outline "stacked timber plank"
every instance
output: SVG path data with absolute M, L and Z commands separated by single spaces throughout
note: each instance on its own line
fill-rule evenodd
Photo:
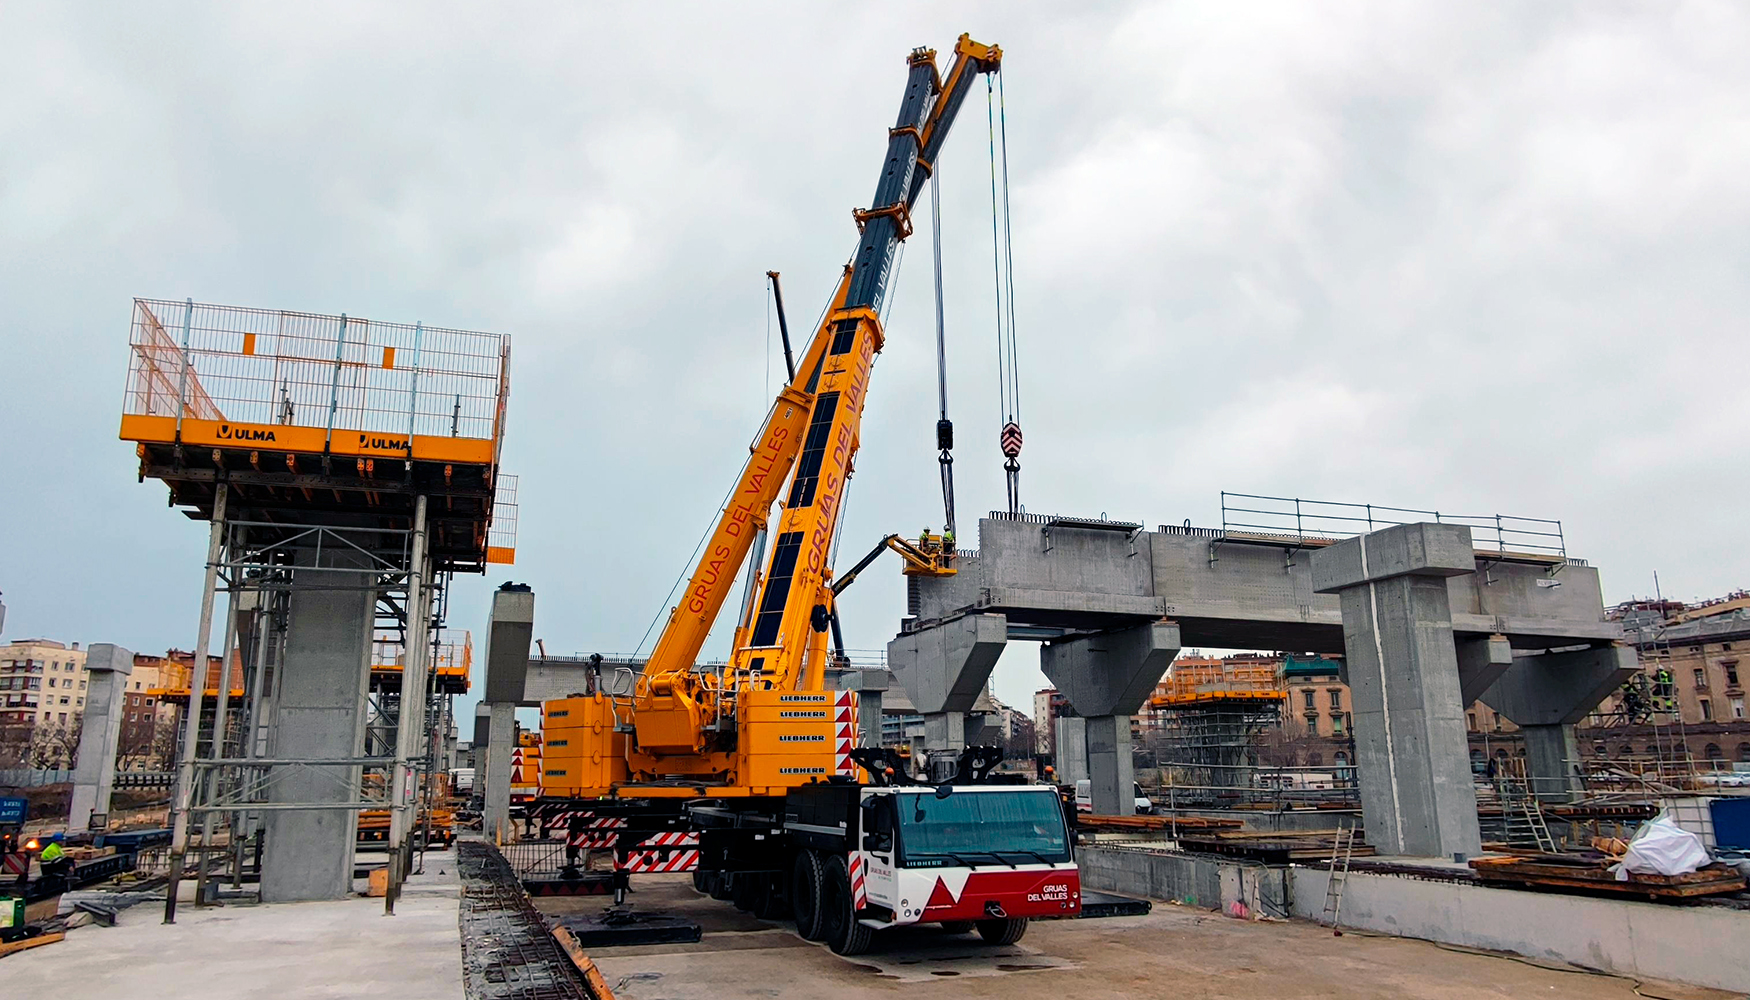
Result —
M 1193 816 L 1180 817 L 1153 815 L 1141 815 L 1121 816 L 1078 814 L 1076 824 L 1078 829 L 1085 832 L 1156 832 L 1168 834 L 1175 834 L 1181 831 L 1203 831 L 1239 829 L 1244 825 L 1242 820 Z
M 1740 891 L 1746 889 L 1746 879 L 1732 868 L 1716 863 L 1684 875 L 1632 874 L 1627 881 L 1618 881 L 1609 867 L 1612 859 L 1572 855 L 1539 855 L 1478 858 L 1468 862 L 1481 882 L 1572 891 L 1589 891 L 1659 900 L 1678 900 Z

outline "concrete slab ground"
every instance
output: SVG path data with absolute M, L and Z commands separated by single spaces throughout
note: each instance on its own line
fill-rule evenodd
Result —
M 808 1000 L 895 996 L 1021 1000 L 1146 997 L 1231 998 L 1457 998 L 1534 996 L 1556 1000 L 1635 998 L 1632 981 L 1542 968 L 1514 960 L 1459 951 L 1422 941 L 1357 935 L 1334 938 L 1328 930 L 1303 922 L 1249 922 L 1162 903 L 1146 917 L 1036 922 L 1017 946 L 996 949 L 928 927 L 878 940 L 874 953 L 847 960 L 797 937 L 787 923 L 758 920 L 692 890 L 688 875 L 639 878 L 636 906 L 681 913 L 701 923 L 705 938 L 696 944 L 593 950 L 591 955 L 620 1000 L 697 1000 L 744 997 Z M 543 912 L 589 912 L 602 906 L 600 899 L 537 899 Z M 1711 992 L 1652 990 L 1673 997 L 1725 996 Z
M 296 998 L 370 997 L 374 1000 L 460 1000 L 464 997 L 458 915 L 460 885 L 452 852 L 427 853 L 423 873 L 407 882 L 394 917 L 384 916 L 382 899 L 354 897 L 342 900 L 208 908 L 180 907 L 175 926 L 162 925 L 162 905 L 141 904 L 124 911 L 114 928 L 88 926 L 73 930 L 63 942 L 9 956 L 0 967 L 0 996 L 65 1000 L 292 1000 Z

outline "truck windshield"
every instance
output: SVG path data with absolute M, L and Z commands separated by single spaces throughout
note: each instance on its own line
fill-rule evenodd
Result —
M 939 800 L 930 791 L 898 794 L 900 864 L 905 867 L 937 867 L 951 865 L 1012 865 L 1066 862 L 1070 857 L 1059 797 L 1048 790 L 985 792 L 961 791 Z

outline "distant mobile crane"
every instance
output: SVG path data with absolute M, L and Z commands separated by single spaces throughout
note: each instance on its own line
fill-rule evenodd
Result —
M 537 814 L 566 817 L 572 853 L 605 825 L 622 861 L 616 888 L 623 892 L 627 850 L 653 835 L 698 838 L 697 888 L 769 917 L 792 912 L 802 935 L 848 955 L 865 950 L 875 929 L 929 921 L 1005 944 L 1020 938 L 1030 917 L 1074 915 L 1080 908 L 1080 885 L 1058 794 L 1051 786 L 996 783 L 992 771 L 1002 755 L 994 748 L 968 748 L 946 782 L 934 787 L 913 783 L 907 762 L 891 751 L 858 747 L 855 694 L 826 689 L 828 659 L 841 656 L 835 598 L 882 550 L 895 548 L 910 576 L 954 574 L 952 546 L 926 536 L 915 543 L 892 535 L 836 582 L 829 563 L 859 438 L 873 360 L 885 342 L 880 317 L 898 245 L 912 230 L 910 213 L 974 80 L 1000 70 L 1001 49 L 960 36 L 946 75 L 938 72 L 933 49 L 916 49 L 871 209 L 853 212 L 862 237 L 801 357 L 793 359 L 779 301 L 788 374 L 686 587 L 629 696 L 611 696 L 599 691 L 543 704 L 543 794 Z M 697 665 L 698 656 L 744 564 L 748 582 L 727 663 L 716 669 Z M 782 512 L 771 528 L 768 513 L 782 495 Z

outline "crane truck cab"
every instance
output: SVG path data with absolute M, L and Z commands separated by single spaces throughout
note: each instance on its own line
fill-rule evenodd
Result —
M 1020 939 L 1032 917 L 1076 917 L 1081 907 L 1079 874 L 1059 792 L 1051 785 L 990 783 L 985 770 L 972 781 L 954 779 L 939 785 L 907 783 L 902 771 L 884 769 L 866 748 L 855 752 L 877 782 L 831 780 L 792 789 L 782 800 L 783 816 L 765 830 L 744 811 L 720 807 L 695 808 L 693 819 L 702 829 L 700 872 L 694 881 L 701 889 L 759 912 L 773 893 L 781 893 L 804 939 L 827 942 L 837 954 L 858 954 L 868 949 L 876 931 L 896 926 L 935 923 L 956 934 L 974 930 L 989 944 L 1010 944 Z

